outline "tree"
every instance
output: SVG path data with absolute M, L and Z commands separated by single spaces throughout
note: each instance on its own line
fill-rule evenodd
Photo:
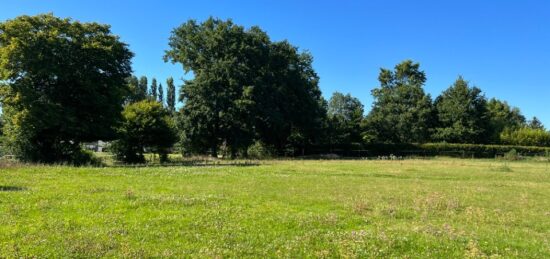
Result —
M 434 104 L 437 118 L 437 125 L 432 138 L 437 141 L 443 141 L 453 143 L 484 143 L 487 141 L 488 125 L 486 116 L 487 112 L 486 100 L 479 88 L 475 87 L 469 87 L 467 82 L 460 76 L 451 87 L 446 90 L 436 99 Z
M 171 78 L 168 78 L 166 82 L 167 84 L 167 95 L 166 99 L 168 110 L 171 112 L 175 112 L 176 91 L 172 76 Z
M 279 154 L 288 148 L 292 148 L 295 152 L 304 153 L 306 146 L 321 142 L 323 127 L 326 120 L 326 101 L 322 97 L 318 84 L 319 78 L 312 66 L 313 58 L 309 52 L 300 53 L 297 48 L 286 41 L 270 43 L 266 62 L 263 66 L 261 77 L 262 83 L 254 88 L 254 101 L 257 112 L 254 125 L 257 137 L 260 141 L 276 149 Z
M 227 146 L 231 156 L 246 152 L 247 147 L 257 138 L 282 150 L 287 144 L 303 145 L 314 136 L 313 132 L 322 113 L 320 106 L 321 95 L 318 86 L 318 78 L 311 66 L 312 58 L 308 53 L 299 53 L 295 47 L 286 42 L 272 43 L 267 35 L 256 26 L 249 29 L 233 24 L 231 20 L 225 21 L 211 18 L 200 24 L 192 19 L 174 30 L 170 39 L 170 50 L 166 52 L 165 61 L 180 62 L 186 72 L 194 71 L 195 79 L 185 81 L 181 91 L 180 99 L 184 104 L 178 123 L 181 128 L 183 145 L 188 151 L 201 152 L 209 151 L 213 156 L 217 155 L 219 146 Z
M 57 18 L 51 14 L 43 14 L 35 16 L 22 16 L 0 23 L 0 98 L 5 119 L 5 128 L 6 139 L 13 152 L 20 160 L 45 163 L 64 162 L 79 163 L 78 159 L 82 158 L 80 142 L 112 139 L 114 135 L 113 127 L 117 124 L 124 99 L 128 92 L 127 78 L 131 75 L 131 59 L 133 55 L 119 38 L 111 33 L 109 26 L 95 23 L 82 23 L 68 19 Z
M 252 141 L 250 96 L 253 84 L 251 77 L 254 73 L 248 65 L 254 57 L 254 47 L 249 47 L 246 41 L 247 34 L 243 27 L 235 25 L 230 21 L 224 21 L 211 18 L 200 25 L 191 20 L 177 28 L 173 32 L 169 43 L 172 48 L 166 55 L 166 59 L 182 63 L 186 72 L 193 71 L 195 79 L 185 81 L 181 91 L 181 99 L 184 103 L 180 121 L 182 127 L 184 146 L 190 151 L 204 152 L 209 149 L 212 156 L 217 156 L 219 146 L 223 144 L 229 147 L 232 157 L 241 149 L 246 148 Z M 246 54 L 252 55 L 247 58 Z
M 545 130 L 545 128 L 541 121 L 536 117 L 534 117 L 529 121 L 528 126 L 528 127 L 532 129 L 536 129 Z
M 379 75 L 380 87 L 372 90 L 374 101 L 373 106 L 367 117 L 367 130 L 364 134 L 365 140 L 373 142 L 404 143 L 419 143 L 428 140 L 433 122 L 433 118 L 431 98 L 424 92 L 423 87 L 426 80 L 425 73 L 419 69 L 419 64 L 409 60 L 407 60 L 395 66 L 394 71 L 386 69 L 382 69 Z
M 153 77 L 150 88 L 150 93 L 149 93 L 152 99 L 155 100 L 156 100 L 158 96 L 157 93 L 157 88 L 158 88 L 157 84 L 157 80 L 154 78 Z
M 507 102 L 498 100 L 494 98 L 488 101 L 487 106 L 488 113 L 487 118 L 489 119 L 490 129 L 489 138 L 489 142 L 494 143 L 500 143 L 500 137 L 502 132 L 506 129 L 513 130 L 521 128 L 525 126 L 526 122 L 525 118 L 517 107 L 511 107 Z
M 164 92 L 162 84 L 160 82 L 158 89 L 158 100 L 163 106 L 164 104 Z
M 361 125 L 363 118 L 363 106 L 359 100 L 349 94 L 345 95 L 339 92 L 334 92 L 328 103 L 328 109 L 327 113 L 329 125 L 329 136 L 328 136 L 330 144 L 350 144 L 354 142 L 357 143 L 361 142 Z
M 168 112 L 159 102 L 152 100 L 145 100 L 127 105 L 122 113 L 123 121 L 118 130 L 119 139 L 114 142 L 111 147 L 117 159 L 129 163 L 143 163 L 145 160 L 143 154 L 146 149 L 158 154 L 162 162 L 167 161 L 167 157 L 169 150 L 176 140 L 176 136 L 174 132 L 174 124 Z
M 146 95 L 141 91 L 138 78 L 136 76 L 132 75 L 131 77 L 127 78 L 127 82 L 129 90 L 129 93 L 126 99 L 126 103 L 131 103 L 139 101 L 145 99 Z
M 140 100 L 144 100 L 147 97 L 148 93 L 148 80 L 146 76 L 141 76 L 139 80 L 139 83 L 140 95 L 144 97 L 144 98 Z

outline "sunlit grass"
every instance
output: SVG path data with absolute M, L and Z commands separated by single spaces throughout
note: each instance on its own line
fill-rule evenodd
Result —
M 546 163 L 534 161 L 507 162 L 488 160 L 432 159 L 428 160 L 378 161 L 352 160 L 324 161 L 303 160 L 289 161 L 238 161 L 218 163 L 197 163 L 193 166 L 76 168 L 61 166 L 36 166 L 0 168 L 0 257 L 96 257 L 100 256 L 153 257 L 222 257 L 420 257 L 524 257 L 539 258 L 550 257 L 550 173 Z

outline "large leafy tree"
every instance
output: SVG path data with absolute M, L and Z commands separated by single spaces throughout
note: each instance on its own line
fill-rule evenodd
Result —
M 259 140 L 276 149 L 279 153 L 288 147 L 294 148 L 296 152 L 302 151 L 310 144 L 320 142 L 321 134 L 326 114 L 325 101 L 318 86 L 319 78 L 312 66 L 313 58 L 309 52 L 301 53 L 287 41 L 270 43 L 268 51 L 268 58 L 262 69 L 261 84 L 254 88 L 254 101 L 256 108 L 255 130 Z
M 174 132 L 174 124 L 168 112 L 159 102 L 152 100 L 145 100 L 127 105 L 122 112 L 123 118 L 122 123 L 118 129 L 119 139 L 114 142 L 111 147 L 117 158 L 122 161 L 129 163 L 141 163 L 145 161 L 143 154 L 147 148 L 155 153 L 159 154 L 162 162 L 166 161 L 169 150 L 176 140 L 176 136 Z
M 374 98 L 374 102 L 371 110 L 367 117 L 367 130 L 364 137 L 367 141 L 375 142 L 398 143 L 415 143 L 424 142 L 428 140 L 433 122 L 433 117 L 431 97 L 424 92 L 423 88 L 426 78 L 424 71 L 420 70 L 420 65 L 410 60 L 407 60 L 395 66 L 395 70 L 381 69 L 379 76 L 380 87 L 371 91 Z
M 166 101 L 168 109 L 171 112 L 175 112 L 176 92 L 176 90 L 173 79 L 171 76 L 170 78 L 168 78 L 166 82 L 167 84 L 167 92 Z
M 474 87 L 469 87 L 468 82 L 461 77 L 459 77 L 452 86 L 447 89 L 436 99 L 434 104 L 437 116 L 437 125 L 433 137 L 434 140 L 455 143 L 483 143 L 487 142 L 488 125 L 486 116 L 487 112 L 486 100 L 482 93 L 481 89 Z
M 249 41 L 253 40 L 245 29 L 230 22 L 211 18 L 199 25 L 195 21 L 190 20 L 174 30 L 170 39 L 171 50 L 167 51 L 166 58 L 173 61 L 182 63 L 186 72 L 193 71 L 195 77 L 191 80 L 187 80 L 182 88 L 180 97 L 184 104 L 182 112 L 181 125 L 184 133 L 183 137 L 187 150 L 203 152 L 209 149 L 212 155 L 217 156 L 219 145 L 226 144 L 230 149 L 230 153 L 235 154 L 252 142 L 252 108 L 251 91 L 255 83 L 253 78 L 255 73 L 251 65 L 259 59 L 257 49 L 261 44 Z
M 7 140 L 15 155 L 23 160 L 49 163 L 65 161 L 71 162 L 79 154 L 81 142 L 112 138 L 114 134 L 113 128 L 119 120 L 119 116 L 124 98 L 128 93 L 128 86 L 126 80 L 131 74 L 131 61 L 132 54 L 124 43 L 111 33 L 109 26 L 95 23 L 82 23 L 66 19 L 57 18 L 50 13 L 34 16 L 22 16 L 0 23 L 0 94 L 5 120 L 5 132 Z
M 364 110 L 360 100 L 348 94 L 345 95 L 339 92 L 334 92 L 328 103 L 327 115 L 329 124 L 329 134 L 327 137 L 330 144 L 344 144 L 357 143 L 362 141 L 361 136 L 361 127 L 363 119 L 363 114 Z
M 215 156 L 218 152 L 218 146 L 226 145 L 232 155 L 244 150 L 257 138 L 282 149 L 289 143 L 304 144 L 313 135 L 311 130 L 315 125 L 314 121 L 318 116 L 320 92 L 317 86 L 318 78 L 311 66 L 312 58 L 308 53 L 299 53 L 297 48 L 286 42 L 272 43 L 267 35 L 257 27 L 246 29 L 229 21 L 211 18 L 200 24 L 192 19 L 174 30 L 170 39 L 171 50 L 167 51 L 164 59 L 181 63 L 186 72 L 192 71 L 195 77 L 191 80 L 187 80 L 181 90 L 180 98 L 184 105 L 179 121 L 182 131 L 183 144 L 190 151 L 204 152 L 208 150 Z
M 487 106 L 488 113 L 487 117 L 489 120 L 490 128 L 489 141 L 492 143 L 500 143 L 500 139 L 501 133 L 503 133 L 505 129 L 511 130 L 515 130 L 524 127 L 526 123 L 526 120 L 519 109 L 519 108 L 510 106 L 506 101 L 501 101 L 497 99 L 493 98 L 488 101 Z

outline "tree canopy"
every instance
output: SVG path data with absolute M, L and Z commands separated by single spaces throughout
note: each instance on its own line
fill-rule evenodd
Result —
M 327 115 L 329 126 L 329 133 L 327 137 L 330 144 L 340 144 L 361 143 L 362 141 L 361 136 L 362 130 L 363 114 L 364 110 L 360 100 L 348 94 L 345 95 L 339 92 L 334 92 L 328 103 Z
M 167 85 L 167 94 L 166 101 L 168 109 L 171 112 L 175 112 L 176 98 L 176 88 L 172 77 L 171 77 L 166 80 Z
M 373 89 L 372 93 L 374 100 L 372 108 L 367 117 L 367 126 L 368 130 L 365 134 L 365 140 L 372 141 L 390 143 L 420 143 L 428 140 L 433 122 L 432 104 L 431 97 L 424 92 L 423 88 L 426 78 L 424 71 L 420 70 L 420 65 L 410 60 L 407 60 L 395 66 L 394 70 L 381 69 L 379 76 L 380 87 Z
M 0 23 L 0 103 L 2 107 L 0 126 L 3 141 L 13 154 L 23 161 L 54 163 L 58 162 L 83 163 L 87 156 L 80 149 L 81 143 L 99 140 L 116 140 L 112 147 L 118 158 L 126 162 L 144 162 L 143 152 L 159 153 L 164 161 L 175 140 L 179 138 L 182 152 L 217 155 L 246 156 L 250 149 L 256 156 L 288 154 L 299 155 L 316 148 L 332 153 L 332 147 L 353 148 L 366 144 L 410 144 L 430 142 L 511 144 L 518 145 L 549 145 L 550 134 L 537 117 L 527 121 L 519 109 L 497 99 L 486 100 L 481 90 L 460 77 L 434 100 L 423 90 L 427 78 L 419 63 L 407 59 L 391 69 L 381 68 L 378 76 L 379 86 L 372 90 L 373 104 L 365 117 L 363 104 L 356 97 L 336 91 L 327 102 L 321 95 L 318 76 L 313 67 L 313 55 L 286 41 L 274 41 L 259 27 L 246 28 L 227 20 L 210 18 L 201 23 L 191 19 L 173 30 L 169 39 L 169 47 L 164 56 L 165 62 L 180 63 L 185 72 L 194 75 L 179 88 L 179 100 L 184 105 L 176 112 L 176 87 L 171 76 L 166 81 L 166 91 L 156 79 L 131 74 L 131 59 L 133 55 L 118 37 L 112 34 L 108 25 L 81 22 L 58 18 L 50 14 L 23 16 Z
M 129 90 L 126 80 L 130 75 L 132 54 L 125 43 L 121 42 L 118 37 L 112 34 L 109 26 L 96 23 L 84 23 L 55 17 L 51 13 L 34 16 L 22 16 L 0 23 L 0 95 L 5 121 L 5 132 L 7 141 L 13 153 L 22 160 L 48 163 L 74 160 L 71 157 L 78 155 L 81 141 L 105 140 L 114 138 L 114 127 L 118 121 L 123 101 Z
M 488 129 L 487 116 L 487 107 L 486 100 L 482 94 L 480 89 L 476 87 L 469 87 L 468 83 L 460 76 L 451 87 L 446 90 L 436 99 L 434 104 L 437 117 L 437 125 L 433 136 L 433 140 L 454 143 L 485 143 L 487 140 Z
M 525 125 L 526 121 L 525 117 L 520 112 L 519 108 L 510 106 L 507 102 L 493 98 L 488 101 L 487 105 L 490 128 L 491 133 L 489 139 L 491 143 L 500 143 L 500 138 L 501 134 L 505 129 L 514 130 L 522 127 Z
M 119 160 L 129 163 L 141 163 L 145 161 L 143 155 L 146 150 L 159 154 L 162 161 L 166 161 L 168 152 L 176 140 L 176 136 L 174 132 L 174 124 L 167 110 L 158 102 L 154 100 L 143 100 L 126 106 L 122 113 L 123 118 L 122 123 L 118 128 L 118 133 L 119 139 L 115 141 L 111 147 Z
M 304 145 L 314 137 L 314 129 L 321 121 L 322 114 L 320 104 L 321 94 L 317 84 L 319 79 L 312 68 L 312 57 L 307 53 L 300 53 L 297 48 L 286 42 L 270 42 L 268 35 L 257 27 L 248 29 L 234 24 L 231 20 L 225 21 L 211 18 L 202 23 L 190 20 L 174 30 L 169 43 L 171 49 L 166 52 L 165 60 L 181 63 L 186 72 L 193 71 L 194 79 L 186 81 L 181 90 L 180 98 L 184 105 L 179 124 L 182 130 L 183 144 L 191 151 L 201 151 L 210 150 L 212 155 L 217 155 L 219 146 L 223 145 L 227 146 L 231 155 L 244 151 L 257 138 L 281 150 L 288 144 Z

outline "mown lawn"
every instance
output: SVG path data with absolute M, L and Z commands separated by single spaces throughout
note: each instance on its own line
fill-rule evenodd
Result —
M 430 160 L 380 161 L 264 161 L 257 164 L 202 166 L 76 168 L 61 166 L 0 167 L 0 257 L 317 257 L 408 257 L 413 258 L 486 257 L 517 257 L 550 258 L 550 170 L 545 162 L 504 162 L 492 160 L 435 159 Z

